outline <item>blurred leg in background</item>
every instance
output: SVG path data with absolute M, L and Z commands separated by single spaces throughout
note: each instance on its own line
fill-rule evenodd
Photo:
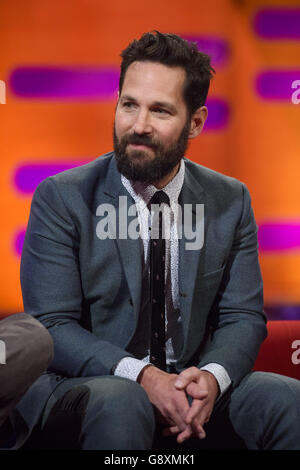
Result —
M 0 447 L 8 439 L 7 432 L 11 427 L 9 421 L 9 416 L 11 412 L 30 386 L 42 373 L 47 368 L 51 361 L 53 356 L 53 345 L 52 340 L 47 330 L 36 320 L 29 315 L 24 313 L 9 315 L 0 321 L 0 345 L 1 349 L 0 360 Z

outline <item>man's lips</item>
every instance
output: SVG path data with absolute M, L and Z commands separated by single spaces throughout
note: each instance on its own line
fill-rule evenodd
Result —
M 153 150 L 153 148 L 154 147 L 143 144 L 140 144 L 130 143 L 127 145 L 130 146 L 136 149 L 142 150 L 146 149 L 144 150 Z

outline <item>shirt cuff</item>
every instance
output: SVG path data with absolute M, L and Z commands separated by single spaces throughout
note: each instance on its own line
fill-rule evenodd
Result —
M 140 373 L 145 366 L 149 365 L 149 363 L 132 357 L 124 357 L 124 358 L 120 360 L 116 367 L 114 371 L 114 375 L 132 380 L 133 381 L 137 381 L 137 379 Z
M 227 372 L 224 367 L 217 363 L 210 363 L 200 368 L 200 370 L 205 370 L 213 374 L 215 377 L 217 381 L 219 386 L 220 392 L 219 398 L 223 395 L 230 386 L 231 384 L 231 380 Z

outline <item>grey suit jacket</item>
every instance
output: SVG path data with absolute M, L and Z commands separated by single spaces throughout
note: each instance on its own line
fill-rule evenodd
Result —
M 141 289 L 141 240 L 123 239 L 99 239 L 96 232 L 98 222 L 97 207 L 103 203 L 114 204 L 118 216 L 119 196 L 128 196 L 128 206 L 135 203 L 122 184 L 113 153 L 109 153 L 88 164 L 48 178 L 39 185 L 33 197 L 30 217 L 21 261 L 21 281 L 25 311 L 40 320 L 49 330 L 54 342 L 54 359 L 50 369 L 66 377 L 105 375 L 122 358 L 129 355 L 127 348 L 136 328 L 140 309 Z M 184 346 L 177 364 L 178 371 L 192 365 L 202 366 L 213 361 L 224 366 L 235 386 L 252 368 L 261 343 L 266 335 L 265 317 L 263 311 L 262 281 L 258 260 L 256 227 L 247 188 L 241 182 L 198 165 L 186 159 L 184 184 L 179 198 L 180 204 L 204 204 L 204 244 L 200 250 L 185 250 L 185 236 L 179 241 L 179 277 L 180 307 L 184 337 Z

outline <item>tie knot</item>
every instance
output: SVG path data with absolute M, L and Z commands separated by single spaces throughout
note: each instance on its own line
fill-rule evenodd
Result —
M 158 204 L 165 203 L 168 205 L 170 205 L 170 201 L 168 195 L 163 191 L 157 191 L 152 197 L 150 201 L 150 204 Z

